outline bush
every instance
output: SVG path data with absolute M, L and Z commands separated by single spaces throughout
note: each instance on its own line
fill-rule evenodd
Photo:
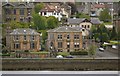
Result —
M 73 51 L 75 52 L 70 52 L 70 55 L 88 55 L 88 52 L 86 51 Z

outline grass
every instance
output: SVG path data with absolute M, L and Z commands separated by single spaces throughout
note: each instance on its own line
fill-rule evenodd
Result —
M 112 25 L 112 22 L 105 22 L 104 25 Z
M 49 54 L 51 52 L 29 52 L 32 54 Z
M 120 44 L 120 42 L 118 41 L 110 41 L 110 44 L 115 45 L 116 44 Z
M 109 44 L 103 44 L 103 46 L 115 45 L 120 44 L 120 42 L 118 41 L 110 41 Z
M 71 55 L 67 52 L 58 52 L 58 55 L 66 56 Z

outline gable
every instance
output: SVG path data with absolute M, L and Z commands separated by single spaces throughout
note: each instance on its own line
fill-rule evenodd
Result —
M 14 5 L 10 3 L 6 3 L 1 6 L 3 7 L 14 7 Z

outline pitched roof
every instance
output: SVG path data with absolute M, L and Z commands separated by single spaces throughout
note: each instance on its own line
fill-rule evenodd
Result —
M 61 27 L 56 28 L 54 29 L 46 31 L 48 32 L 81 32 L 81 30 L 78 30 L 71 27 L 63 26 Z
M 86 18 L 68 18 L 68 23 L 71 24 L 79 24 L 85 20 L 87 20 Z M 92 19 L 88 20 L 89 22 L 91 22 L 91 23 L 96 25 L 97 24 L 101 24 L 102 22 L 98 19 L 100 18 L 90 18 Z
M 14 7 L 15 8 L 21 8 L 20 4 L 21 5 L 25 6 L 23 7 L 26 8 L 34 8 L 34 4 L 32 3 L 20 2 L 21 3 L 17 2 L 7 2 L 9 3 L 4 2 L 3 1 L 2 6 L 10 5 Z
M 46 4 L 44 8 L 39 11 L 42 12 L 55 12 L 53 11 L 57 12 L 60 12 L 60 8 L 55 8 L 57 7 L 47 4 Z
M 91 18 L 91 23 L 96 25 L 97 24 L 101 24 L 102 22 L 98 19 L 100 18 Z
M 84 18 L 68 18 L 68 23 L 71 24 L 79 24 L 86 19 Z
M 105 5 L 101 4 L 94 4 L 93 6 L 96 8 L 105 8 Z
M 16 35 L 23 34 L 35 35 L 39 35 L 39 33 L 38 33 L 34 30 L 27 28 L 21 28 L 17 29 L 14 29 L 13 32 L 10 33 L 10 35 L 15 35 L 18 34 Z
M 81 30 L 84 29 L 88 31 L 90 31 L 88 29 L 81 27 L 80 27 L 74 26 L 76 27 L 71 27 L 77 30 Z

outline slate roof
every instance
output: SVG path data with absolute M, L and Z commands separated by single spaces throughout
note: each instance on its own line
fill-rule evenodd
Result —
M 90 31 L 88 29 L 81 27 L 79 27 L 75 26 L 77 27 L 72 27 L 73 29 L 80 30 L 84 29 L 88 31 Z
M 24 8 L 34 8 L 34 4 L 32 3 L 20 2 L 21 3 L 17 2 L 10 2 L 8 3 L 4 2 L 3 1 L 2 6 L 9 5 L 13 6 L 15 8 L 21 8 L 20 4 L 21 5 L 24 5 Z
M 68 23 L 71 24 L 79 24 L 86 19 L 84 18 L 68 18 Z
M 46 32 L 81 32 L 81 30 L 78 30 L 71 27 L 65 26 L 61 26 L 63 27 L 54 28 L 56 29 L 49 30 Z
M 13 32 L 10 33 L 10 35 L 17 35 L 15 34 L 19 35 L 23 34 L 24 36 L 24 34 L 31 35 L 41 35 L 35 31 L 35 30 L 27 28 L 20 28 L 18 29 L 14 29 Z
M 96 8 L 105 8 L 105 5 L 101 4 L 94 4 L 93 6 Z
M 95 25 L 103 23 L 98 19 L 100 18 L 91 18 L 91 23 L 95 24 Z
M 68 24 L 79 24 L 85 20 L 87 18 L 68 18 Z M 101 24 L 102 22 L 98 19 L 100 18 L 91 18 L 90 21 L 91 23 L 96 25 L 97 24 Z
M 39 11 L 42 12 L 55 12 L 53 11 L 57 12 L 60 12 L 61 11 L 60 8 L 55 8 L 54 6 L 47 4 L 46 4 L 44 8 Z

